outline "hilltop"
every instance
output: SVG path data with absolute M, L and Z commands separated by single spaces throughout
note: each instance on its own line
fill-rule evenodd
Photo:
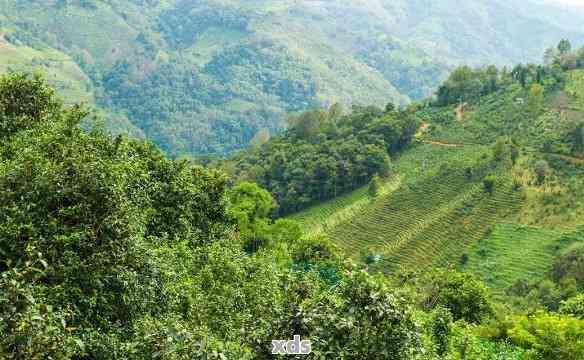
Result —
M 86 100 L 106 114 L 106 124 L 111 130 L 150 138 L 172 156 L 188 154 L 225 154 L 244 147 L 257 135 L 280 132 L 285 114 L 334 104 L 382 105 L 389 101 L 401 105 L 430 96 L 455 65 L 507 64 L 538 59 L 545 49 L 565 37 L 580 42 L 584 37 L 578 15 L 533 1 L 478 0 L 462 2 L 450 0 L 428 1 L 291 1 L 264 0 L 244 1 L 125 1 L 73 0 L 45 1 L 5 1 L 0 12 L 0 69 L 26 70 L 43 68 L 67 97 Z

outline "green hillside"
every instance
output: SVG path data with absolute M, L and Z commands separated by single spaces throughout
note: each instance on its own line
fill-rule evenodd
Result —
M 374 198 L 367 195 L 367 185 L 349 194 L 308 208 L 291 216 L 311 231 L 326 233 L 350 257 L 359 262 L 369 263 L 369 269 L 389 273 L 398 273 L 405 270 L 414 271 L 449 265 L 477 275 L 499 293 L 520 281 L 538 281 L 548 276 L 554 262 L 562 249 L 569 245 L 563 237 L 584 223 L 584 167 L 581 96 L 584 71 L 576 69 L 548 75 L 541 86 L 502 81 L 499 90 L 469 99 L 462 108 L 459 104 L 441 105 L 439 96 L 435 104 L 422 105 L 416 113 L 421 125 L 414 144 L 392 159 L 393 175 L 384 180 L 386 191 Z M 452 81 L 459 75 L 453 74 L 440 91 L 456 91 L 456 85 Z M 473 93 L 471 88 L 465 88 L 467 94 Z
M 286 113 L 326 106 L 338 102 L 348 106 L 392 103 L 403 104 L 430 96 L 453 66 L 463 63 L 473 65 L 489 63 L 507 64 L 540 58 L 545 48 L 566 37 L 579 42 L 584 36 L 576 14 L 534 1 L 475 0 L 461 3 L 451 0 L 429 1 L 328 1 L 256 0 L 250 1 L 184 0 L 147 1 L 63 0 L 46 2 L 35 0 L 6 0 L 0 9 L 0 30 L 9 46 L 0 47 L 0 57 L 25 66 L 32 56 L 49 61 L 54 51 L 69 62 L 57 71 L 65 96 L 72 99 L 94 98 L 97 105 L 113 115 L 108 123 L 114 130 L 148 136 L 172 157 L 187 154 L 225 154 L 244 147 L 259 133 L 281 131 Z

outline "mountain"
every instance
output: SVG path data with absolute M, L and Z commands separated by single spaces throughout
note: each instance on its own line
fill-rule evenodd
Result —
M 44 68 L 54 83 L 71 99 L 84 99 L 100 110 L 110 130 L 150 138 L 172 156 L 187 154 L 225 154 L 246 146 L 257 134 L 276 133 L 283 127 L 285 114 L 333 104 L 406 104 L 430 95 L 453 67 L 462 63 L 473 65 L 492 63 L 500 65 L 538 59 L 546 48 L 565 37 L 577 43 L 583 41 L 582 14 L 540 1 L 475 0 L 462 2 L 451 0 L 350 0 L 332 1 L 252 0 L 243 2 L 227 0 L 133 0 L 129 1 L 71 0 L 40 1 L 36 0 L 2 0 L 0 11 L 0 70 Z

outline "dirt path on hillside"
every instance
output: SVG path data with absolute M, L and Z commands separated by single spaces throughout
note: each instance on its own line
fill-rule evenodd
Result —
M 584 157 L 571 156 L 562 154 L 541 152 L 533 150 L 528 150 L 528 152 L 537 153 L 544 155 L 554 156 L 562 159 L 573 164 L 584 165 Z M 447 147 L 463 147 L 467 145 L 465 144 L 455 143 L 451 143 L 443 141 L 431 140 L 419 140 L 423 143 Z
M 432 140 L 421 140 L 421 142 L 428 144 L 436 145 L 440 146 L 449 147 L 461 147 L 465 146 L 464 144 L 450 143 L 442 141 Z

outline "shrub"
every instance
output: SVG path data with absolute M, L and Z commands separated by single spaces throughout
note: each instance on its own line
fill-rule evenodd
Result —
M 514 317 L 512 326 L 508 330 L 508 336 L 513 342 L 522 347 L 529 350 L 530 358 L 537 359 L 562 360 L 578 360 L 584 358 L 584 343 L 582 339 L 584 336 L 584 321 L 569 316 L 552 314 L 541 312 L 531 316 L 522 315 Z
M 584 293 L 581 293 L 567 300 L 562 302 L 559 311 L 564 314 L 572 315 L 584 321 Z
M 534 169 L 537 181 L 537 184 L 541 185 L 544 183 L 549 172 L 549 164 L 544 160 L 540 160 L 535 163 Z
M 561 255 L 555 260 L 552 271 L 552 278 L 557 282 L 565 278 L 574 278 L 579 289 L 584 288 L 584 245 L 579 245 L 569 250 L 565 253 Z
M 483 186 L 486 192 L 491 195 L 493 193 L 497 179 L 494 175 L 488 175 L 490 176 L 486 176 L 483 180 Z
M 424 290 L 424 294 L 423 305 L 428 309 L 433 309 L 439 306 L 442 306 L 450 311 L 455 321 L 462 319 L 471 323 L 480 323 L 483 318 L 492 312 L 491 306 L 488 296 L 488 291 L 485 285 L 475 278 L 470 274 L 457 272 L 452 270 L 438 270 L 429 276 L 426 280 L 426 286 Z
M 376 197 L 379 195 L 380 187 L 380 180 L 378 175 L 374 175 L 369 184 L 368 191 L 369 196 L 372 197 Z

